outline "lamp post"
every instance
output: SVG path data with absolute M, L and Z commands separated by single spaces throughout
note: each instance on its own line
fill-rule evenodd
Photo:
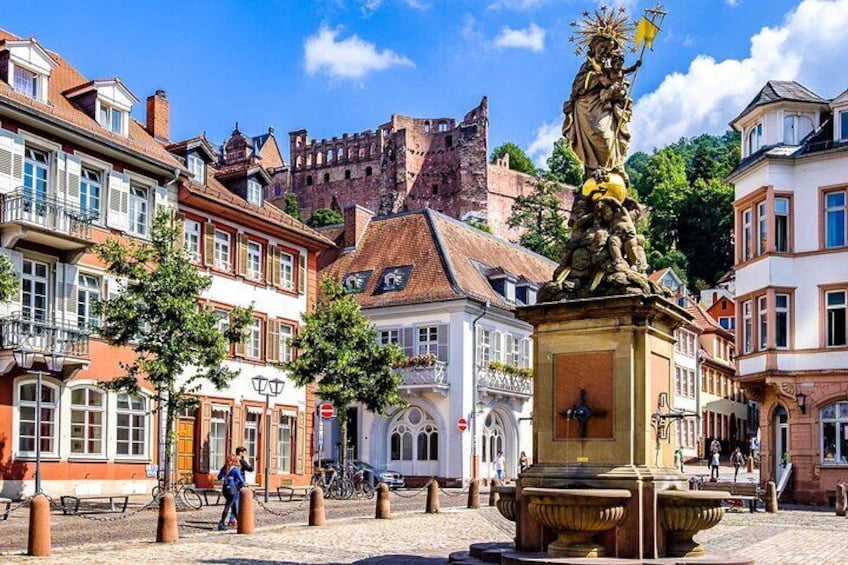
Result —
M 472 443 L 471 447 L 472 457 L 472 479 L 477 479 L 479 472 L 478 441 L 478 428 L 477 405 L 479 401 L 478 380 L 478 373 L 479 369 L 477 361 L 477 322 L 486 315 L 490 305 L 489 301 L 486 302 L 481 304 L 481 311 L 473 321 L 472 326 L 472 431 Z
M 42 494 L 41 479 L 41 411 L 43 371 L 39 370 L 35 372 L 37 376 L 36 391 L 36 411 L 35 432 L 36 454 L 35 489 L 35 494 Z M 12 352 L 16 363 L 22 368 L 29 371 L 33 365 L 36 352 L 31 348 L 27 346 L 22 346 Z M 44 354 L 44 359 L 47 366 L 48 372 L 52 373 L 61 371 L 66 357 L 59 351 L 55 348 L 52 352 Z
M 285 382 L 279 379 L 272 379 L 270 380 L 263 376 L 259 375 L 252 378 L 252 385 L 256 392 L 265 396 L 265 430 L 264 471 L 263 475 L 264 491 L 264 503 L 269 502 L 270 455 L 270 433 L 271 425 L 269 413 L 270 403 L 270 398 L 278 396 L 282 392 Z

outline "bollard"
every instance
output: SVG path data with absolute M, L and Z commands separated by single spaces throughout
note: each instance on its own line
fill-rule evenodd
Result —
M 848 515 L 848 484 L 843 484 L 842 501 L 842 505 L 845 510 L 845 515 Z
M 500 484 L 497 478 L 493 478 L 490 484 L 489 498 L 488 505 L 492 507 L 496 506 L 499 496 L 496 491 L 496 487 Z
M 37 494 L 32 499 L 30 503 L 30 509 L 27 556 L 45 557 L 51 555 L 51 529 L 49 507 L 49 500 L 42 494 Z
M 439 491 L 438 484 L 435 479 L 431 479 L 428 485 L 426 504 L 425 513 L 440 513 Z
M 765 499 L 766 512 L 771 513 L 778 513 L 778 499 L 776 490 L 776 486 L 774 481 L 768 481 L 766 488 L 766 501 Z
M 254 500 L 253 491 L 247 487 L 240 488 L 240 497 L 237 516 L 237 534 L 253 534 L 255 531 L 255 523 Z
M 840 483 L 836 485 L 835 512 L 837 516 L 846 516 L 845 499 L 845 484 Z
M 480 479 L 472 479 L 469 485 L 468 495 L 467 508 L 471 509 L 475 509 L 479 508 L 479 497 Z
M 325 514 L 323 490 L 319 487 L 315 487 L 312 491 L 310 495 L 309 521 L 308 525 L 319 527 L 325 525 Z
M 387 484 L 381 482 L 378 487 L 377 492 L 375 518 L 378 519 L 387 519 L 391 517 L 391 513 L 389 497 L 389 489 Z
M 157 543 L 172 543 L 177 541 L 178 537 L 178 529 L 174 494 L 167 492 L 160 496 L 156 539 Z
M 753 456 L 749 456 L 747 460 L 747 473 L 753 473 L 754 467 L 753 468 L 754 461 Z

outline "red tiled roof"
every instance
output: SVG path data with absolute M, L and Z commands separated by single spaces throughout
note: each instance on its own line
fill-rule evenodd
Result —
M 144 129 L 143 125 L 133 119 L 129 119 L 128 137 L 109 131 L 67 99 L 63 93 L 86 84 L 90 82 L 57 53 L 46 51 L 58 65 L 51 73 L 49 81 L 48 104 L 40 102 L 14 91 L 8 83 L 0 81 L 0 97 L 5 98 L 45 118 L 78 128 L 99 138 L 104 142 L 113 144 L 137 153 L 144 154 L 170 168 L 177 167 L 184 168 L 174 156 L 169 153 Z M 0 42 L 23 39 L 0 28 Z
M 686 311 L 692 315 L 693 319 L 691 323 L 704 332 L 717 333 L 728 339 L 733 339 L 732 333 L 722 328 L 718 322 L 699 304 L 691 300 L 686 307 Z
M 671 269 L 667 267 L 651 273 L 648 277 L 652 282 L 659 282 L 662 278 L 669 270 Z

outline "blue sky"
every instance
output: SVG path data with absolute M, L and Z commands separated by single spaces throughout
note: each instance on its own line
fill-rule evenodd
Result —
M 557 134 L 561 106 L 580 61 L 568 42 L 570 21 L 599 3 L 589 0 L 406 0 L 146 1 L 128 2 L 39 0 L 37 15 L 27 1 L 0 0 L 0 26 L 18 35 L 36 37 L 45 47 L 59 52 L 88 78 L 120 77 L 142 101 L 157 88 L 165 89 L 171 102 L 171 135 L 175 140 L 205 131 L 212 141 L 225 140 L 237 120 L 245 133 L 260 134 L 271 124 L 285 145 L 288 131 L 305 127 L 317 139 L 376 127 L 394 113 L 425 117 L 460 117 L 488 94 L 490 106 L 490 146 L 514 140 L 541 161 Z M 634 147 L 644 149 L 706 131 L 718 133 L 769 78 L 798 79 L 828 98 L 848 88 L 848 67 L 843 38 L 848 25 L 848 0 L 669 0 L 663 4 L 670 13 L 654 51 L 647 55 L 635 85 Z M 649 2 L 617 0 L 636 16 Z M 144 120 L 141 103 L 134 114 Z

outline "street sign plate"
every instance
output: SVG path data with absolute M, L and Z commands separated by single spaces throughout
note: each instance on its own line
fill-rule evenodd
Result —
M 466 419 L 462 417 L 460 417 L 457 421 L 457 430 L 460 432 L 464 432 L 468 427 L 468 423 Z
M 333 405 L 329 403 L 322 403 L 319 407 L 319 413 L 322 418 L 327 419 L 335 417 L 335 409 Z

